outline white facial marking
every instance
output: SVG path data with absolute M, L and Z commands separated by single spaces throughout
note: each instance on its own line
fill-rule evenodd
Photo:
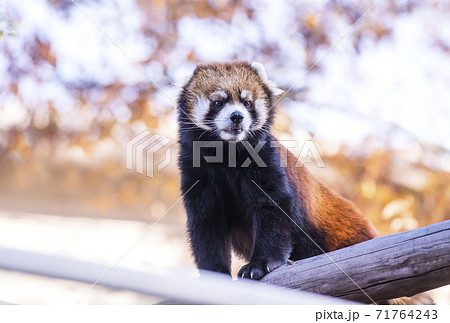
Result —
M 268 112 L 265 104 L 265 100 L 259 99 L 254 102 L 254 103 L 256 114 L 256 122 L 254 126 L 253 126 L 251 130 L 256 130 L 260 128 L 265 124 L 267 120 Z
M 251 124 L 251 116 L 247 110 L 240 104 L 227 104 L 217 115 L 214 120 L 215 125 L 219 131 L 220 137 L 224 140 L 234 140 L 239 141 L 244 140 L 246 136 Z M 244 118 L 239 126 L 242 128 L 242 131 L 236 135 L 232 133 L 225 131 L 225 129 L 233 125 L 230 118 L 231 114 L 237 110 L 243 114 Z
M 241 94 L 241 98 L 242 100 L 246 99 L 250 101 L 252 101 L 252 97 L 251 93 L 247 90 L 243 89 L 245 90 L 242 90 Z
M 192 116 L 193 120 L 197 126 L 206 130 L 212 130 L 212 128 L 211 128 L 205 124 L 204 120 L 209 110 L 210 103 L 208 99 L 204 97 L 200 97 L 193 107 Z
M 225 99 L 223 100 L 227 99 L 228 96 L 225 91 L 221 90 L 215 92 L 211 95 L 216 96 L 218 96 L 223 99 Z
M 244 131 L 242 131 L 237 135 L 232 134 L 227 132 L 221 131 L 220 136 L 223 140 L 232 141 L 241 141 L 246 139 L 247 133 Z

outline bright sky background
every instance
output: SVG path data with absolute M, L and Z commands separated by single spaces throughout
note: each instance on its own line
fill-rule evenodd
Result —
M 450 45 L 450 20 L 447 13 L 431 6 L 424 6 L 410 14 L 400 16 L 389 22 L 393 31 L 393 35 L 378 42 L 365 41 L 358 56 L 352 47 L 351 37 L 345 37 L 320 61 L 321 71 L 310 73 L 299 82 L 306 69 L 304 65 L 304 47 L 295 37 L 297 31 L 288 29 L 296 14 L 280 1 L 259 0 L 248 2 L 257 9 L 251 22 L 244 13 L 236 14 L 230 25 L 219 19 L 199 19 L 193 16 L 186 16 L 178 21 L 179 42 L 166 59 L 170 79 L 182 81 L 194 69 L 193 63 L 179 60 L 192 50 L 204 61 L 229 60 L 238 52 L 241 59 L 262 61 L 266 66 L 269 76 L 286 88 L 299 81 L 295 88 L 308 87 L 306 102 L 284 100 L 282 106 L 294 122 L 291 130 L 302 129 L 314 132 L 318 136 L 341 143 L 358 144 L 368 135 L 387 131 L 389 127 L 384 121 L 398 125 L 424 141 L 450 148 L 450 55 L 437 48 L 434 43 L 436 34 Z M 83 127 L 84 122 L 77 122 L 77 114 L 69 112 L 75 103 L 62 83 L 96 82 L 107 85 L 117 79 L 130 84 L 148 81 L 145 75 L 134 66 L 124 54 L 111 43 L 76 6 L 72 6 L 65 15 L 55 10 L 43 0 L 4 0 L 2 6 L 10 15 L 21 20 L 17 25 L 17 37 L 7 39 L 14 59 L 26 70 L 33 65 L 21 50 L 36 32 L 52 44 L 52 48 L 58 58 L 56 69 L 44 64 L 38 72 L 42 79 L 39 84 L 31 77 L 22 77 L 18 87 L 24 98 L 24 105 L 19 104 L 14 96 L 4 91 L 0 94 L 1 128 L 6 129 L 23 121 L 26 116 L 24 109 L 39 108 L 39 103 L 52 98 L 57 109 L 68 111 L 66 124 L 71 127 Z M 79 4 L 89 17 L 134 61 L 139 62 L 155 50 L 157 44 L 143 38 L 139 31 L 141 26 L 153 22 L 145 21 L 135 1 L 123 0 L 109 1 L 102 0 L 91 3 L 85 1 Z M 278 44 L 283 65 L 278 65 L 266 57 L 258 57 L 255 49 L 263 41 L 272 41 Z M 142 67 L 155 82 L 166 84 L 161 62 L 154 61 Z M 337 18 L 332 28 L 333 42 L 337 41 L 350 27 Z M 8 85 L 7 57 L 0 55 L 0 87 Z M 296 1 L 309 9 L 323 6 L 326 1 Z M 402 147 L 407 137 L 400 134 L 392 138 L 394 147 Z M 127 119 L 129 115 L 123 106 L 117 105 L 116 117 Z M 162 86 L 174 101 L 177 93 L 171 86 Z M 162 94 L 158 97 L 164 107 L 173 103 Z M 376 6 L 363 20 L 377 14 Z

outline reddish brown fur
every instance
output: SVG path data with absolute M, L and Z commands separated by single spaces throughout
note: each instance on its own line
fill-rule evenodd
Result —
M 362 213 L 356 208 L 354 204 L 340 196 L 316 180 L 305 167 L 295 167 L 297 160 L 293 154 L 288 151 L 288 161 L 286 170 L 289 180 L 294 184 L 297 189 L 298 198 L 305 207 L 310 220 L 318 231 L 323 234 L 327 245 L 327 251 L 335 250 L 371 239 L 379 235 L 377 231 Z
M 259 218 L 263 213 L 265 222 L 260 220 L 253 223 L 260 226 L 255 230 L 252 223 L 241 221 L 238 228 L 231 232 L 232 247 L 251 261 L 238 272 L 240 277 L 257 279 L 284 263 L 289 255 L 295 260 L 313 256 L 323 251 L 328 252 L 362 242 L 378 236 L 377 231 L 364 215 L 351 202 L 340 196 L 319 182 L 303 167 L 296 167 L 297 160 L 293 154 L 288 151 L 285 171 L 290 185 L 286 185 L 286 179 L 277 167 L 274 172 L 261 175 L 260 179 L 267 175 L 266 181 L 282 179 L 282 183 L 276 188 L 289 197 L 298 220 L 297 226 L 302 232 L 292 244 L 291 234 L 300 232 L 285 225 L 288 221 L 283 217 L 272 214 L 264 213 L 264 209 L 259 209 Z M 184 118 L 195 110 L 195 104 L 199 98 L 205 98 L 212 102 L 220 99 L 215 92 L 219 90 L 226 91 L 227 99 L 233 102 L 240 102 L 242 90 L 248 91 L 254 99 L 263 100 L 267 114 L 266 127 L 260 134 L 270 134 L 270 126 L 273 120 L 274 109 L 272 100 L 275 93 L 270 84 L 263 80 L 255 69 L 245 62 L 232 62 L 230 63 L 214 63 L 198 67 L 189 81 L 183 88 L 179 101 L 179 120 L 181 126 L 192 125 Z M 229 273 L 229 242 L 220 240 L 227 235 L 215 234 L 224 228 L 216 225 L 218 219 L 210 222 L 203 220 L 208 217 L 204 210 L 215 209 L 215 195 L 207 195 L 212 191 L 211 187 L 228 194 L 227 182 L 220 181 L 225 169 L 218 168 L 218 172 L 211 171 L 209 180 L 204 181 L 206 190 L 197 189 L 197 197 L 193 191 L 186 199 L 191 209 L 188 213 L 188 223 L 191 236 L 191 242 L 199 268 Z M 186 148 L 180 155 L 180 165 L 184 165 L 184 174 L 185 192 L 199 174 L 190 167 L 192 150 L 191 145 L 193 138 L 200 138 L 205 133 L 200 130 L 200 135 L 189 132 L 183 133 L 180 129 L 180 146 Z M 248 188 L 249 178 L 242 172 L 237 175 L 243 177 L 240 188 L 250 196 L 253 188 Z M 237 179 L 235 169 L 227 169 L 229 178 Z M 403 298 L 392 302 L 410 303 L 411 299 Z M 319 242 L 312 244 L 305 236 L 306 231 L 310 234 L 309 238 Z M 272 151 L 266 150 L 266 156 L 270 160 Z M 278 197 L 280 201 L 286 201 L 281 193 Z M 254 196 L 254 200 L 260 198 L 267 204 L 263 197 Z M 230 208 L 235 214 L 240 208 Z M 217 249 L 221 252 L 210 252 Z M 259 232 L 258 237 L 252 235 Z
M 186 101 L 186 107 L 189 112 L 199 97 L 209 97 L 215 91 L 223 89 L 227 89 L 228 94 L 232 95 L 233 101 L 238 102 L 240 101 L 239 93 L 244 89 L 250 92 L 253 97 L 269 99 L 266 94 L 267 90 L 267 86 L 250 66 L 249 64 L 240 62 L 233 62 L 229 63 L 213 63 L 206 65 L 199 65 L 186 86 L 184 98 Z

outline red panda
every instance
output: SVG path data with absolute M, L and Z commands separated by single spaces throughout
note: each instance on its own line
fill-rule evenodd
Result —
M 198 66 L 189 80 L 182 88 L 178 101 L 179 140 L 180 150 L 178 162 L 181 172 L 181 186 L 184 204 L 187 214 L 187 226 L 193 254 L 199 269 L 230 274 L 231 256 L 232 249 L 249 262 L 237 273 L 240 278 L 258 279 L 290 260 L 298 260 L 359 243 L 376 237 L 378 233 L 369 221 L 351 202 L 340 196 L 315 179 L 305 167 L 295 167 L 296 158 L 288 151 L 287 167 L 281 166 L 280 145 L 271 132 L 275 112 L 274 99 L 281 92 L 277 85 L 268 79 L 263 66 L 258 63 L 232 62 L 228 63 L 215 63 Z

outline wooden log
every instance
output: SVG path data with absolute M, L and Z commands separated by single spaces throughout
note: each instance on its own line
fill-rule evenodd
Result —
M 399 297 L 408 296 L 446 285 L 450 283 L 450 220 L 414 230 L 376 238 L 359 244 L 324 254 L 298 261 L 293 265 L 286 265 L 279 268 L 264 277 L 262 281 L 270 284 L 332 296 L 365 303 L 380 302 Z

